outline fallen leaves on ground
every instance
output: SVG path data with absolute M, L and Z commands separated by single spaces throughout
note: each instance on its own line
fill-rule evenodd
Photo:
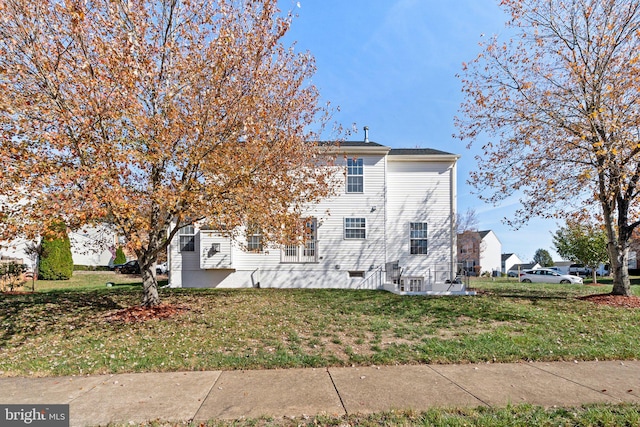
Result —
M 580 299 L 598 304 L 624 308 L 640 308 L 640 297 L 636 296 L 625 296 L 606 294 L 596 294 L 580 297 L 578 298 Z
M 117 322 L 119 321 L 128 323 L 137 322 L 142 322 L 154 319 L 167 319 L 189 309 L 187 307 L 168 304 L 162 304 L 157 306 L 151 307 L 135 306 L 120 310 L 106 316 L 106 321 Z

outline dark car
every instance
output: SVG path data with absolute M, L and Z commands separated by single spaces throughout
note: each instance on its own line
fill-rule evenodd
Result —
M 115 265 L 113 270 L 117 273 L 126 274 L 140 274 L 140 268 L 139 264 L 137 260 L 133 260 L 123 264 Z

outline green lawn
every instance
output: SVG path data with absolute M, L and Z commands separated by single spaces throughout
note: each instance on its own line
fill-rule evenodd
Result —
M 163 302 L 180 306 L 183 310 L 173 318 L 134 323 L 109 320 L 109 316 L 124 308 L 138 304 L 141 294 L 139 280 L 98 272 L 93 281 L 85 273 L 81 284 L 67 283 L 68 287 L 52 282 L 46 287 L 38 281 L 35 294 L 2 295 L 0 301 L 0 370 L 3 375 L 35 376 L 214 369 L 244 369 L 388 364 L 445 363 L 615 359 L 633 359 L 640 353 L 640 310 L 607 307 L 576 299 L 580 295 L 610 292 L 610 286 L 525 285 L 502 280 L 473 283 L 484 293 L 475 297 L 402 297 L 381 291 L 248 289 L 230 290 L 160 289 Z M 115 282 L 115 287 L 105 287 L 107 281 Z
M 393 411 L 364 415 L 352 415 L 340 417 L 326 416 L 275 419 L 269 418 L 233 420 L 211 420 L 205 424 L 197 423 L 179 424 L 196 427 L 247 427 L 251 426 L 270 427 L 354 426 L 365 427 L 394 426 L 414 426 L 437 427 L 449 426 L 462 427 L 476 426 L 489 427 L 583 427 L 634 427 L 640 425 L 640 405 L 627 404 L 617 405 L 588 405 L 577 408 L 544 408 L 525 404 L 503 408 L 491 408 L 483 407 L 473 408 L 433 409 L 424 412 L 410 411 Z M 176 426 L 173 423 L 152 422 L 143 426 Z M 129 427 L 131 424 L 117 424 L 113 427 Z

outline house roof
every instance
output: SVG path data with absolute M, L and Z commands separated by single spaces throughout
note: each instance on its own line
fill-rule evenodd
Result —
M 527 269 L 533 269 L 538 268 L 541 266 L 537 263 L 528 263 L 524 264 L 515 264 L 512 266 L 511 266 L 509 271 L 513 270 L 517 270 L 520 269 L 520 270 Z
M 450 156 L 454 154 L 439 150 L 428 148 L 392 148 L 389 153 L 389 155 L 446 155 Z
M 454 162 L 458 160 L 460 156 L 458 155 L 430 148 L 392 148 L 375 142 L 355 141 L 319 141 L 318 145 L 325 147 L 331 152 L 337 153 L 370 154 L 386 154 L 390 156 L 388 160 L 399 161 L 434 161 L 439 162 L 443 161 L 450 162 Z
M 507 260 L 511 257 L 515 255 L 514 253 L 503 253 L 505 254 L 501 254 L 501 257 L 502 261 L 506 261 Z
M 492 232 L 492 230 L 485 230 L 483 231 L 478 231 L 479 234 L 481 238 L 483 238 L 487 236 L 488 234 Z
M 333 146 L 354 147 L 387 147 L 375 142 L 353 141 L 319 141 L 318 144 L 324 146 Z

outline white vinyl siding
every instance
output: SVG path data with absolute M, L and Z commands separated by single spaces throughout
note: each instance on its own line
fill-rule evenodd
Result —
M 422 276 L 425 271 L 451 268 L 451 245 L 455 240 L 455 236 L 452 237 L 452 202 L 451 187 L 453 168 L 451 162 L 394 161 L 394 156 L 389 156 L 387 164 L 387 252 L 389 261 L 399 260 L 399 264 L 403 267 L 404 274 Z M 411 252 L 418 249 L 411 243 L 417 243 L 412 238 L 421 234 L 428 238 L 428 253 L 417 256 Z M 411 235 L 411 223 L 423 223 L 428 226 L 428 235 L 416 232 Z M 438 275 L 437 280 L 443 280 Z

